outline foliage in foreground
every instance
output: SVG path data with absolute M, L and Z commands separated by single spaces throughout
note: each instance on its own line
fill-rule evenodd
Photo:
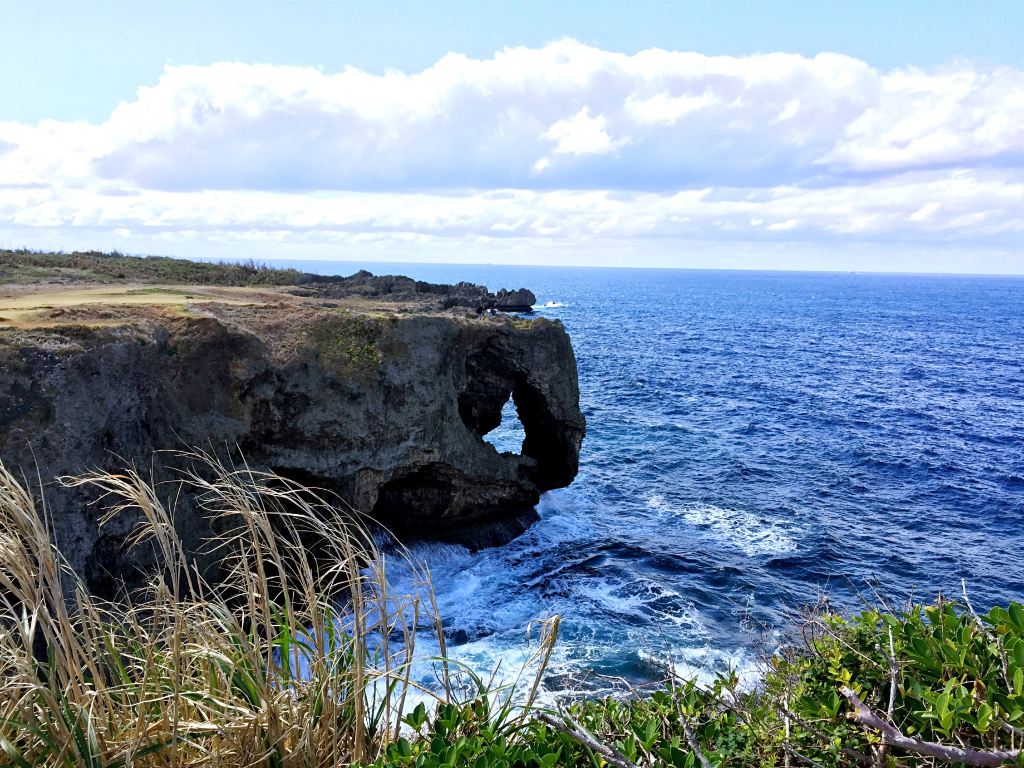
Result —
M 628 700 L 578 701 L 553 716 L 541 712 L 524 723 L 487 720 L 487 699 L 463 707 L 445 706 L 432 717 L 419 710 L 405 721 L 418 736 L 392 743 L 375 766 L 471 766 L 475 768 L 628 765 L 704 768 L 708 766 L 989 765 L 1017 762 L 1024 765 L 1024 758 L 1014 754 L 1024 743 L 1024 606 L 997 607 L 980 618 L 966 607 L 944 601 L 898 613 L 870 610 L 848 619 L 823 614 L 807 619 L 800 647 L 788 647 L 771 657 L 759 687 L 743 692 L 735 675 L 721 675 L 708 686 L 681 680 L 649 695 Z M 853 696 L 908 740 L 906 745 L 854 720 Z
M 102 521 L 124 514 L 138 515 L 138 526 L 127 545 L 152 547 L 162 567 L 145 593 L 116 605 L 92 597 L 62 559 L 33 500 L 13 475 L 0 468 L 0 765 L 126 768 L 133 766 L 332 766 L 373 759 L 395 738 L 417 684 L 410 674 L 418 627 L 440 628 L 430 594 L 403 596 L 387 593 L 383 562 L 367 532 L 354 519 L 305 488 L 274 475 L 225 467 L 208 456 L 195 454 L 195 471 L 184 478 L 222 534 L 214 544 L 222 552 L 228 579 L 214 587 L 203 581 L 175 534 L 172 518 L 153 486 L 133 471 L 62 479 L 65 484 L 95 487 L 111 506 Z
M 116 606 L 91 597 L 60 557 L 30 494 L 0 466 L 0 765 L 126 768 L 133 766 L 391 766 L 492 768 L 574 766 L 868 766 L 1024 763 L 1024 608 L 1018 603 L 977 616 L 965 600 L 900 611 L 870 610 L 847 619 L 819 612 L 800 624 L 799 641 L 769 656 L 759 686 L 744 691 L 731 673 L 706 685 L 670 678 L 661 690 L 627 699 L 582 700 L 552 710 L 531 706 L 558 626 L 554 619 L 538 649 L 532 687 L 518 700 L 469 672 L 473 692 L 466 700 L 453 692 L 454 665 L 443 658 L 444 637 L 430 597 L 389 595 L 382 561 L 369 537 L 355 521 L 305 488 L 272 475 L 230 468 L 197 454 L 200 470 L 186 476 L 208 513 L 216 517 L 229 578 L 216 587 L 203 583 L 174 533 L 173 520 L 152 486 L 135 473 L 91 475 L 62 482 L 96 487 L 112 506 L 104 519 L 127 513 L 140 516 L 131 544 L 154 547 L 163 566 L 146 593 Z M 411 671 L 417 627 L 436 627 L 443 694 L 419 690 Z M 310 561 L 309 541 L 318 541 L 317 562 Z M 435 696 L 430 706 L 410 701 Z

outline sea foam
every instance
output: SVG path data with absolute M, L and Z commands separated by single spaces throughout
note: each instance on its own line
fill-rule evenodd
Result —
M 797 551 L 801 530 L 796 526 L 752 513 L 708 504 L 699 504 L 674 509 L 661 494 L 649 496 L 648 504 L 651 508 L 662 512 L 668 511 L 715 538 L 734 547 L 749 557 L 785 555 Z

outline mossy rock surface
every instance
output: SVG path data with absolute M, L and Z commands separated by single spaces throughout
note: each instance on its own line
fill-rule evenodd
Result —
M 348 376 L 376 369 L 382 363 L 382 354 L 379 342 L 383 334 L 384 320 L 374 317 L 370 317 L 341 312 L 317 319 L 308 330 L 307 335 L 317 358 L 323 367 L 342 376 Z

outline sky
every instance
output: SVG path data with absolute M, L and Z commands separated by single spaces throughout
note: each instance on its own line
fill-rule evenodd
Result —
M 1024 2 L 980 1 L 604 2 L 600 0 L 379 2 L 61 2 L 0 0 L 0 246 L 68 250 L 87 248 L 185 256 L 584 265 L 998 273 L 1024 272 Z

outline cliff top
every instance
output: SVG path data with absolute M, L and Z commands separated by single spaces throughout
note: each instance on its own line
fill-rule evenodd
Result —
M 23 250 L 0 250 L 0 284 L 19 284 L 57 283 L 62 284 L 124 282 L 230 286 L 295 285 L 320 281 L 327 282 L 332 279 L 288 269 L 271 268 L 252 261 L 245 264 L 198 262 L 167 257 L 142 257 L 125 255 L 118 252 L 104 253 L 96 251 L 59 253 Z
M 446 286 L 360 272 L 351 276 L 277 285 L 281 272 L 216 265 L 212 273 L 203 265 L 111 256 L 6 253 L 0 266 L 18 278 L 0 285 L 0 461 L 8 467 L 38 468 L 44 477 L 62 477 L 124 461 L 165 466 L 177 460 L 159 452 L 200 445 L 242 451 L 251 465 L 307 481 L 340 495 L 356 509 L 397 530 L 443 534 L 478 547 L 517 535 L 535 516 L 533 508 L 544 491 L 567 484 L 575 476 L 585 423 L 579 408 L 577 369 L 569 337 L 559 322 L 477 312 L 489 293 L 479 285 Z M 91 572 L 90 582 L 110 587 L 134 567 L 120 536 L 98 531 L 90 496 L 68 487 L 52 491 L 49 500 L 76 568 Z M 483 437 L 497 426 L 510 398 L 518 407 L 525 436 L 519 452 L 500 452 Z M 183 523 L 199 548 L 207 527 L 192 501 Z M 168 280 L 168 268 L 205 282 Z M 220 275 L 225 283 L 251 277 L 254 284 L 227 285 L 211 282 Z M 507 306 L 509 293 L 487 299 Z M 127 264 L 127 272 L 114 272 L 109 265 Z
M 453 285 L 435 284 L 400 276 L 376 276 L 364 270 L 347 277 L 317 275 L 292 269 L 278 269 L 255 263 L 239 264 L 196 262 L 165 257 L 134 257 L 115 253 L 81 252 L 66 254 L 21 251 L 0 251 L 0 328 L 27 330 L 75 326 L 116 326 L 140 320 L 213 316 L 257 331 L 327 312 L 372 317 L 418 314 L 474 315 L 475 308 L 494 304 L 496 297 L 483 286 L 464 283 Z

